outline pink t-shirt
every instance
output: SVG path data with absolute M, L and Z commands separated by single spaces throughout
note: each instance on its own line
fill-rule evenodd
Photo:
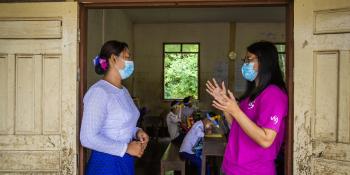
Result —
M 263 148 L 251 139 L 241 128 L 235 120 L 232 123 L 227 146 L 226 147 L 222 168 L 226 175 L 276 175 L 274 161 L 276 158 L 284 138 L 285 128 L 285 118 L 288 112 L 288 98 L 285 92 L 275 85 L 269 85 L 254 101 L 250 102 L 248 97 L 240 102 L 240 107 L 245 114 L 254 122 L 259 126 L 263 128 L 268 128 L 276 131 L 277 135 L 272 145 L 268 148 Z

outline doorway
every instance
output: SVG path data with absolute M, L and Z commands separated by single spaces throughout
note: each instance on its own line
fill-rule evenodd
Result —
M 242 10 L 240 14 L 254 11 L 254 8 L 270 11 L 274 8 L 282 9 L 284 26 L 284 40 L 275 40 L 276 44 L 281 44 L 281 42 L 286 44 L 285 51 L 286 56 L 285 65 L 285 72 L 288 89 L 289 99 L 289 112 L 286 142 L 285 161 L 285 174 L 292 174 L 292 158 L 293 118 L 292 109 L 293 95 L 292 72 L 293 68 L 292 51 L 293 46 L 292 33 L 292 5 L 286 1 L 273 2 L 263 1 L 253 3 L 230 1 L 225 1 L 209 2 L 203 1 L 195 3 L 190 1 L 172 2 L 136 2 L 132 1 L 114 2 L 105 3 L 81 0 L 80 3 L 80 61 L 80 90 L 79 94 L 80 108 L 80 122 L 82 115 L 82 99 L 84 94 L 87 90 L 92 81 L 88 78 L 90 61 L 86 58 L 92 57 L 88 50 L 88 35 L 89 24 L 88 20 L 89 12 L 96 11 L 103 8 L 102 15 L 108 15 L 108 13 L 120 13 L 116 10 L 122 11 L 126 14 L 133 17 L 135 21 L 139 20 L 138 25 L 139 30 L 145 29 L 145 19 L 139 19 L 145 15 L 165 13 L 170 15 L 165 20 L 179 23 L 200 22 L 193 19 L 182 19 L 182 21 L 177 21 L 173 19 L 176 13 L 181 14 L 186 17 L 185 13 L 196 16 L 192 14 L 201 14 L 201 10 L 206 12 L 216 14 L 227 10 L 227 13 Z M 222 22 L 228 25 L 222 24 L 223 29 L 226 25 L 228 37 L 236 34 L 243 25 L 253 25 L 240 23 L 236 20 L 228 20 L 221 16 Z M 84 174 L 85 163 L 87 159 L 86 150 L 80 146 L 79 151 L 79 170 L 80 174 Z M 237 49 L 238 45 L 227 40 L 227 51 L 233 49 Z M 133 88 L 137 80 L 132 80 L 126 84 L 132 88 L 132 94 L 140 92 Z M 226 78 L 236 84 L 239 82 L 238 73 L 236 77 L 230 77 L 226 74 Z M 162 26 L 163 21 L 152 21 L 158 25 L 154 26 L 148 26 L 151 31 L 153 27 Z M 223 59 L 222 64 L 233 65 L 228 59 Z M 217 23 L 217 18 L 212 21 L 205 21 L 205 23 Z M 100 46 L 107 37 L 102 35 Z M 232 87 L 239 92 L 239 87 Z M 234 72 L 228 69 L 227 74 Z M 137 47 L 138 41 L 133 46 Z M 164 14 L 162 18 L 158 20 L 164 20 Z M 239 55 L 236 62 L 239 63 Z M 235 66 L 241 66 L 238 64 L 233 64 Z M 194 10 L 199 10 L 195 13 L 193 13 Z M 233 23 L 228 21 L 235 21 L 237 22 Z M 159 104 L 150 104 L 150 106 L 155 105 Z M 155 17 L 151 20 L 157 20 Z M 268 32 L 264 34 L 270 35 Z M 272 40 L 268 38 L 264 40 Z M 203 22 L 205 20 L 199 19 Z M 102 20 L 101 22 L 108 22 Z M 246 23 L 250 21 L 247 19 Z M 221 56 L 226 58 L 225 55 Z M 207 77 L 201 77 L 204 79 Z

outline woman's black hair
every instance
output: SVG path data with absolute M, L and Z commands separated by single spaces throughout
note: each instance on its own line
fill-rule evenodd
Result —
M 285 83 L 283 79 L 282 72 L 279 66 L 279 59 L 277 50 L 274 44 L 270 42 L 266 41 L 261 41 L 252 44 L 247 47 L 247 51 L 257 56 L 259 65 L 258 69 L 258 73 L 256 78 L 253 82 L 247 81 L 247 87 L 245 92 L 240 98 L 240 100 L 244 99 L 249 97 L 249 101 L 253 101 L 267 86 L 272 84 L 277 86 L 282 90 L 286 91 L 286 87 Z M 256 80 L 258 80 L 258 84 L 256 86 Z
M 119 56 L 124 50 L 128 48 L 128 47 L 127 43 L 118 41 L 116 40 L 111 40 L 106 42 L 105 42 L 102 47 L 98 56 L 99 56 L 100 59 L 105 59 L 107 64 L 107 69 L 104 69 L 102 68 L 100 63 L 96 64 L 95 67 L 95 72 L 100 75 L 106 74 L 109 68 L 109 63 L 108 59 L 112 57 L 110 56 L 113 54 L 117 56 Z

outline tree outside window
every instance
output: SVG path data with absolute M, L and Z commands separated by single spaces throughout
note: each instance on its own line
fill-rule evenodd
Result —
M 163 43 L 164 55 L 164 65 L 163 69 L 164 73 L 163 89 L 164 93 L 163 98 L 166 100 L 178 99 L 182 99 L 188 96 L 192 96 L 196 99 L 198 99 L 199 78 L 199 43 Z

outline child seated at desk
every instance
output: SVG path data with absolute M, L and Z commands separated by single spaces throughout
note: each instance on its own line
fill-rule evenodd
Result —
M 198 175 L 202 174 L 201 173 L 201 167 L 202 163 L 201 158 L 201 153 L 203 141 L 203 138 L 205 134 L 205 132 L 211 131 L 212 127 L 212 125 L 211 121 L 207 118 L 203 118 L 195 123 L 186 135 L 180 148 L 180 156 L 184 159 L 188 161 L 192 164 L 196 166 L 197 172 Z M 206 170 L 207 174 L 209 173 L 208 169 L 207 171 Z
M 182 110 L 179 101 L 174 100 L 174 101 L 171 102 L 171 107 L 170 111 L 167 115 L 166 120 L 169 134 L 171 139 L 174 144 L 180 145 L 182 142 L 185 136 L 182 132 L 181 134 L 179 130 L 179 125 L 181 121 L 181 112 Z

